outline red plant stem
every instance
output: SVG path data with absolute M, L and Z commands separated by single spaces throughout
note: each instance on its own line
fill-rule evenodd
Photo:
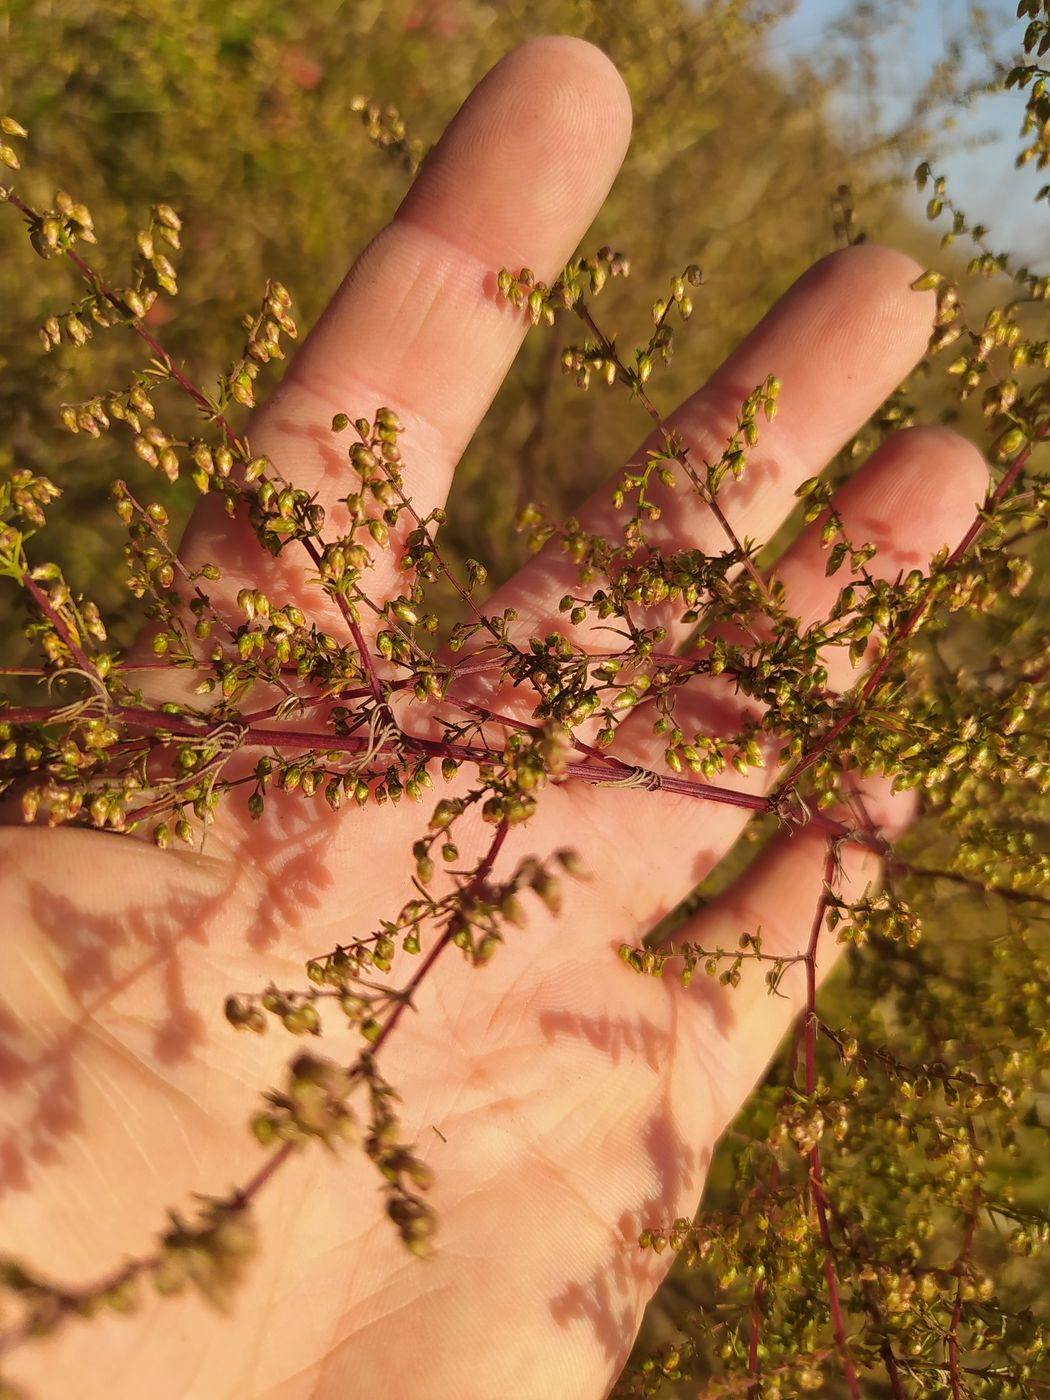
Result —
M 0 675 L 32 677 L 38 679 L 44 679 L 49 673 L 41 667 L 0 667 Z M 157 667 L 167 664 L 163 662 L 153 663 Z
M 906 1400 L 900 1373 L 900 1367 L 889 1340 L 885 1333 L 885 1321 L 878 1303 L 873 1284 L 867 1282 L 863 1287 L 864 1302 L 870 1316 L 877 1329 L 883 1334 L 880 1351 L 887 1373 L 894 1400 Z M 831 1200 L 826 1200 L 826 1205 L 837 1228 L 846 1242 L 850 1255 L 856 1263 L 858 1257 L 858 1248 L 847 1224 Z
M 73 637 L 67 625 L 50 602 L 46 594 L 31 577 L 27 570 L 20 581 L 32 597 L 36 605 L 47 618 L 80 667 L 90 675 L 96 669 L 90 659 Z
M 399 994 L 399 999 L 386 1023 L 372 1045 L 372 1053 L 376 1054 L 393 1031 L 406 1007 L 411 1004 L 411 998 L 438 959 L 451 943 L 455 931 L 454 920 L 450 919 L 445 929 L 404 989 Z M 470 901 L 483 887 L 503 845 L 509 829 L 508 823 L 504 820 L 498 826 L 487 851 L 467 884 L 462 897 L 464 902 Z
M 370 750 L 376 755 L 396 756 L 403 749 L 428 759 L 451 758 L 459 762 L 502 763 L 502 753 L 498 750 L 426 739 L 400 731 L 397 737 L 374 746 L 366 736 L 300 732 L 245 724 L 239 747 L 303 748 L 358 753 Z M 637 786 L 766 814 L 773 810 L 769 797 L 636 767 L 628 767 L 618 760 L 601 758 L 582 763 L 566 763 L 564 777 L 601 786 Z M 207 739 L 213 731 L 211 725 L 149 710 L 114 707 L 110 715 L 132 728 L 144 728 L 189 738 Z M 843 823 L 818 812 L 810 814 L 807 825 L 835 840 L 880 850 L 882 845 Z M 24 707 L 0 710 L 0 723 L 44 722 L 53 711 L 46 707 Z
M 498 723 L 522 733 L 527 733 L 536 736 L 542 734 L 542 726 L 517 719 L 473 702 L 459 699 L 447 694 L 444 700 L 449 704 L 477 716 L 485 723 Z M 573 745 L 577 751 L 605 763 L 610 762 L 618 766 L 618 770 L 625 781 L 637 771 L 634 766 L 606 753 L 574 736 Z
M 833 1330 L 841 1359 L 843 1374 L 851 1395 L 856 1400 L 860 1400 L 861 1392 L 853 1363 L 848 1352 L 834 1263 L 834 1247 L 830 1232 L 824 1198 L 819 1149 L 816 1145 L 810 1151 L 810 1177 L 824 1251 L 824 1270 L 827 1283 L 829 1307 Z
M 261 1166 L 237 1193 L 237 1199 L 246 1205 L 261 1192 L 272 1177 L 295 1151 L 295 1144 L 286 1142 L 272 1153 Z
M 335 600 L 350 632 L 359 655 L 373 699 L 384 711 L 391 722 L 397 723 L 383 695 L 382 685 L 373 658 L 362 633 L 358 622 L 354 618 L 347 600 L 342 593 L 336 593 Z M 304 537 L 301 542 L 315 565 L 320 572 L 321 562 L 321 554 L 312 540 Z
M 834 1248 L 827 1216 L 819 1145 L 815 1142 L 809 1153 L 811 1191 L 818 1217 L 820 1234 L 824 1249 L 824 1268 L 827 1285 L 830 1318 L 846 1382 L 853 1400 L 860 1400 L 861 1394 L 855 1369 L 847 1347 L 842 1310 L 834 1264 Z M 805 1086 L 807 1096 L 813 1097 L 816 1090 L 816 959 L 832 884 L 838 865 L 838 857 L 834 841 L 829 839 L 825 859 L 822 890 L 817 904 L 805 959 L 806 977 L 806 1001 L 804 1043 Z
M 949 1325 L 947 1348 L 952 1396 L 952 1400 L 962 1400 L 963 1395 L 959 1372 L 959 1327 L 961 1319 L 963 1299 L 963 1281 L 962 1264 L 971 1251 L 977 1222 L 980 1194 L 979 1188 L 975 1188 L 972 1204 L 967 1214 L 963 1243 L 958 1262 L 960 1272 L 957 1284 L 955 1301 Z M 977 1144 L 976 1133 L 972 1119 L 967 1119 L 967 1127 L 971 1147 L 975 1149 Z
M 804 1066 L 806 1095 L 812 1096 L 816 1089 L 816 1037 L 818 1021 L 816 1011 L 817 970 L 816 966 L 817 954 L 832 885 L 838 865 L 837 853 L 830 839 L 827 844 L 824 864 L 822 887 L 815 911 L 809 941 L 804 959 L 806 974 L 806 1006 L 804 1028 Z
M 959 1371 L 958 1338 L 958 1331 L 961 1318 L 963 1281 L 961 1275 L 957 1283 L 956 1296 L 949 1326 L 947 1351 L 953 1400 L 962 1400 L 963 1393 L 961 1387 Z M 963 1246 L 963 1254 L 968 1253 L 972 1245 L 976 1225 L 977 1213 L 975 1208 L 967 1217 Z

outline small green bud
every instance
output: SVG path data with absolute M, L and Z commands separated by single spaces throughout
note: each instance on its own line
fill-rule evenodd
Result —
M 945 280 L 943 274 L 930 270 L 923 273 L 910 284 L 911 289 L 921 291 L 934 290 L 941 286 Z
M 573 878 L 579 880 L 587 880 L 591 879 L 591 874 L 577 852 L 570 848 L 563 848 L 555 851 L 555 857 L 564 870 Z
M 277 1125 L 275 1119 L 270 1115 L 263 1112 L 254 1116 L 251 1122 L 251 1130 L 258 1141 L 263 1147 L 269 1147 L 277 1138 Z
M 298 1035 L 307 1033 L 320 1034 L 320 1017 L 316 1007 L 312 1002 L 305 1001 L 299 1003 L 284 1014 L 282 1020 L 284 1027 L 292 1033 Z
M 182 226 L 182 220 L 169 205 L 162 203 L 153 206 L 153 213 L 156 221 L 169 230 L 176 231 L 180 230 Z

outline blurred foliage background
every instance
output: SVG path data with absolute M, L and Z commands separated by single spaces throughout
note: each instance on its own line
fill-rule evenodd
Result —
M 843 183 L 877 232 L 915 251 L 931 240 L 896 211 L 895 186 L 940 135 L 938 119 L 960 95 L 948 72 L 934 69 L 902 129 L 847 148 L 834 118 L 836 95 L 852 87 L 871 42 L 871 16 L 841 23 L 821 47 L 787 65 L 771 63 L 765 46 L 791 5 L 720 0 L 697 7 L 661 0 L 624 6 L 600 0 L 516 0 L 493 7 L 470 0 L 323 0 L 304 8 L 262 0 L 188 0 L 176 7 L 159 0 L 7 0 L 0 66 L 2 102 L 32 131 L 32 152 L 20 188 L 32 204 L 48 206 L 58 185 L 89 205 L 103 240 L 94 261 L 112 282 L 126 279 L 132 237 L 157 199 L 176 207 L 185 222 L 179 301 L 156 307 L 150 321 L 199 383 L 210 384 L 240 346 L 239 319 L 256 304 L 267 275 L 289 286 L 301 328 L 313 323 L 353 258 L 396 207 L 410 179 L 397 161 L 378 158 L 349 105 L 355 93 L 399 108 L 412 136 L 428 147 L 482 74 L 513 45 L 543 32 L 572 32 L 595 41 L 615 60 L 632 93 L 636 133 L 622 173 L 587 242 L 587 252 L 607 242 L 630 254 L 635 277 L 605 294 L 603 322 L 628 344 L 648 338 L 648 303 L 688 261 L 702 264 L 707 285 L 681 355 L 662 378 L 661 401 L 667 406 L 696 385 L 809 262 L 835 245 L 833 197 Z M 6 315 L 0 349 L 0 408 L 6 428 L 1 451 L 56 480 L 65 495 L 50 519 L 62 522 L 68 577 L 95 597 L 126 639 L 127 598 L 115 545 L 122 535 L 102 492 L 117 467 L 109 440 L 91 446 L 61 429 L 56 408 L 122 382 L 139 360 L 124 334 L 100 336 L 86 353 L 67 346 L 45 359 L 35 329 L 72 300 L 69 270 L 60 261 L 34 266 L 16 217 L 0 220 L 0 294 Z M 445 547 L 486 557 L 495 576 L 513 570 L 526 548 L 508 548 L 506 519 L 529 498 L 562 513 L 639 442 L 646 424 L 619 394 L 580 394 L 562 377 L 557 339 L 534 336 L 462 463 Z M 194 426 L 193 409 L 173 397 L 164 422 L 171 432 Z M 122 454 L 118 473 L 143 481 L 146 473 Z M 881 6 L 884 25 L 902 4 Z M 5 616 L 5 638 L 18 636 Z
M 1020 27 L 995 25 L 974 6 L 952 62 L 932 66 L 898 128 L 865 138 L 843 118 L 843 96 L 870 79 L 877 37 L 906 3 L 852 4 L 810 52 L 773 62 L 778 25 L 793 7 L 782 0 L 639 0 L 631 4 L 592 0 L 317 0 L 305 7 L 278 0 L 7 0 L 0 8 L 0 105 L 32 133 L 19 190 L 32 205 L 49 206 L 57 185 L 90 206 L 101 241 L 92 261 L 117 284 L 125 280 L 134 234 L 160 199 L 184 218 L 179 300 L 157 303 L 149 325 L 196 382 L 209 388 L 240 349 L 239 319 L 257 305 L 267 276 L 288 286 L 301 329 L 311 326 L 357 253 L 395 209 L 411 178 L 399 161 L 374 150 L 350 100 L 357 94 L 398 108 L 412 137 L 429 147 L 482 73 L 515 44 L 543 32 L 572 32 L 598 43 L 615 61 L 632 92 L 636 133 L 622 173 L 583 250 L 608 243 L 630 255 L 633 276 L 604 293 L 597 319 L 627 347 L 649 338 L 649 304 L 689 261 L 702 264 L 706 280 L 672 366 L 653 378 L 658 403 L 668 409 L 704 377 L 809 262 L 860 231 L 960 272 L 969 254 L 938 248 L 939 233 L 908 215 L 900 194 L 915 164 L 951 142 L 951 116 L 993 78 L 992 59 L 1019 45 Z M 118 644 L 129 640 L 137 614 L 123 582 L 122 531 L 105 496 L 114 475 L 139 486 L 154 477 L 116 434 L 90 442 L 61 428 L 58 407 L 127 383 L 142 354 L 125 331 L 99 334 L 89 348 L 41 353 L 36 329 L 77 295 L 64 260 L 35 261 L 13 210 L 0 212 L 0 468 L 15 464 L 52 478 L 64 493 L 50 513 L 50 557 L 61 558 L 68 580 L 98 602 Z M 443 542 L 450 558 L 480 557 L 497 584 L 527 553 L 509 523 L 530 499 L 559 517 L 627 456 L 648 430 L 639 406 L 599 386 L 582 395 L 561 373 L 558 335 L 532 335 L 459 471 Z M 878 959 L 856 959 L 834 1002 L 838 1020 L 918 1058 L 967 1034 L 970 1060 L 1001 1068 L 1005 1038 L 1028 1035 L 1045 1014 L 1046 946 L 1033 944 L 1029 978 L 998 978 L 989 951 L 1027 912 L 960 882 L 927 883 L 912 895 L 928 932 L 921 948 L 886 938 Z M 637 1356 L 692 1335 L 696 1378 L 717 1374 L 754 1282 L 679 1268 L 653 1306 Z M 939 638 L 950 681 L 977 657 L 1029 644 L 1048 618 L 1046 576 L 1012 605 Z M 885 433 L 916 416 L 980 431 L 980 404 L 960 409 L 940 373 L 916 377 L 844 452 L 832 471 L 848 474 Z M 1033 1073 L 1030 1097 L 992 1164 L 1024 1202 L 1046 1207 L 1047 1084 Z M 739 1142 L 768 1129 L 785 1071 L 778 1066 L 714 1166 L 706 1207 L 735 1209 Z M 979 1247 L 1014 1314 L 1032 1307 L 1042 1288 L 1038 1264 L 997 1247 L 994 1229 Z M 916 1190 L 893 1230 L 901 1250 L 925 1213 L 921 1249 L 952 1258 L 958 1215 Z M 922 1146 L 909 1134 L 893 1136 L 881 1162 L 866 1154 L 867 1219 L 878 1224 L 900 1192 L 901 1163 Z M 0 597 L 0 634 L 10 665 L 28 659 L 15 592 Z M 697 1394 L 652 1370 L 625 1384 L 624 1394 Z M 198 424 L 192 408 L 173 396 L 163 412 L 167 430 L 191 436 Z M 911 840 L 928 864 L 950 864 L 929 819 Z M 1047 836 L 1046 813 L 1029 819 L 1018 860 Z M 173 518 L 193 504 L 194 488 L 181 480 L 169 494 Z M 858 1167 L 845 1148 L 836 1180 L 849 1183 Z M 788 1322 L 814 1351 L 820 1338 L 798 1318 Z M 813 1387 L 830 1396 L 845 1393 L 830 1371 Z M 982 282 L 971 295 L 977 312 L 996 292 Z M 987 822 L 1018 823 L 989 799 Z M 908 1394 L 951 1394 L 920 1379 Z M 865 1395 L 894 1393 L 874 1379 Z

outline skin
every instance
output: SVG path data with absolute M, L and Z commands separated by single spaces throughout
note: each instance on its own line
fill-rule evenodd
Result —
M 433 1258 L 411 1259 L 385 1218 L 376 1171 L 359 1150 L 307 1150 L 278 1172 L 256 1203 L 262 1245 L 229 1317 L 192 1295 L 145 1303 L 131 1319 L 107 1315 L 11 1353 L 6 1375 L 39 1396 L 274 1399 L 603 1397 L 615 1380 L 669 1259 L 636 1248 L 638 1230 L 694 1211 L 716 1139 L 756 1082 L 805 999 L 801 974 L 788 974 L 776 999 L 748 975 L 736 990 L 636 976 L 614 957 L 619 942 L 637 940 L 715 864 L 743 828 L 746 812 L 666 794 L 566 784 L 544 790 L 535 819 L 510 832 L 496 871 L 571 844 L 596 878 L 567 885 L 560 919 L 530 902 L 528 923 L 479 971 L 448 950 L 382 1052 L 382 1072 L 401 1091 L 404 1132 L 433 1169 L 440 1230 Z M 433 804 L 332 811 L 276 792 L 255 824 L 238 798 L 222 805 L 202 855 L 84 831 L 0 828 L 0 895 L 8 924 L 0 996 L 0 1247 L 66 1283 L 93 1280 L 129 1254 L 149 1253 L 167 1208 L 248 1180 L 263 1160 L 244 1123 L 297 1046 L 278 1029 L 261 1038 L 234 1032 L 220 1015 L 226 993 L 303 984 L 303 961 L 374 928 L 410 897 L 408 852 Z M 574 38 L 541 38 L 508 55 L 469 97 L 391 224 L 362 253 L 250 433 L 252 443 L 334 512 L 350 485 L 343 444 L 328 432 L 333 414 L 394 406 L 403 421 L 407 487 L 421 515 L 444 500 L 455 464 L 514 358 L 525 324 L 494 292 L 495 270 L 526 265 L 550 281 L 582 238 L 611 185 L 629 140 L 630 106 L 620 77 L 601 52 Z M 908 289 L 919 269 L 888 249 L 861 246 L 826 257 L 792 287 L 712 379 L 673 415 L 696 461 L 717 447 L 745 394 L 771 372 L 781 379 L 780 413 L 721 502 L 740 537 L 765 538 L 789 510 L 796 485 L 819 470 L 921 356 L 932 323 L 933 296 Z M 839 498 L 850 533 L 880 544 L 874 569 L 892 578 L 961 536 L 985 490 L 985 468 L 973 447 L 941 430 L 911 430 L 887 443 Z M 710 944 L 761 926 L 767 952 L 803 950 L 823 879 L 824 839 L 805 830 L 779 839 L 684 935 Z M 229 520 L 210 498 L 199 505 L 181 547 L 184 560 L 219 564 L 227 600 L 248 582 L 319 613 L 300 558 L 261 559 L 245 522 Z M 522 631 L 547 630 L 575 576 L 558 553 L 543 553 L 497 594 L 491 608 L 518 607 Z M 777 568 L 803 621 L 817 616 L 837 592 L 811 530 Z M 661 527 L 666 547 L 724 548 L 719 527 L 694 495 L 668 491 Z M 730 686 L 708 681 L 688 694 L 690 723 L 738 728 L 742 709 Z M 661 745 L 644 713 L 625 722 L 615 753 L 659 768 Z M 867 783 L 866 808 L 890 837 L 909 821 L 911 801 Z M 843 847 L 843 893 L 858 897 L 879 872 L 872 853 Z M 471 816 L 457 834 L 464 867 L 486 850 L 493 831 Z M 360 1044 L 333 1019 L 320 1051 L 348 1063 Z M 605 488 L 581 508 L 586 528 L 615 529 Z M 395 561 L 381 554 L 370 577 L 373 598 L 398 587 Z M 828 659 L 832 685 L 847 688 L 859 675 L 838 652 Z M 776 777 L 768 770 L 723 780 L 756 791 Z M 319 622 L 342 638 L 345 626 L 321 606 Z M 827 933 L 819 956 L 822 975 L 835 956 Z M 405 708 L 401 723 L 422 725 L 419 707 Z

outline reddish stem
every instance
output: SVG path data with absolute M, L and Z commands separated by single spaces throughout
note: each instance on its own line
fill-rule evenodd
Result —
M 817 1212 L 820 1234 L 824 1250 L 824 1269 L 827 1285 L 830 1318 L 846 1382 L 853 1400 L 860 1400 L 861 1394 L 855 1369 L 848 1350 L 838 1286 L 834 1265 L 834 1248 L 827 1216 L 819 1144 L 815 1143 L 809 1153 L 811 1193 Z M 805 1093 L 812 1098 L 816 1091 L 816 959 L 833 880 L 838 866 L 838 856 L 834 842 L 829 839 L 825 859 L 822 890 L 816 909 L 805 959 L 806 975 L 806 1002 L 804 1044 Z
M 394 1029 L 406 1007 L 411 1004 L 411 998 L 440 956 L 450 945 L 455 932 L 455 921 L 451 918 L 445 929 L 404 989 L 399 994 L 399 999 L 385 1025 L 373 1044 L 372 1053 L 377 1053 Z M 481 890 L 505 841 L 509 828 L 507 822 L 503 821 L 499 825 L 487 851 L 472 876 L 463 893 L 463 901 L 469 901 Z
M 46 594 L 31 577 L 27 569 L 21 580 L 23 586 L 30 594 L 39 609 L 47 618 L 80 667 L 89 674 L 95 672 L 95 668 L 91 660 L 76 641 L 65 622 L 57 611 L 51 604 Z
M 947 1348 L 952 1396 L 952 1400 L 962 1400 L 963 1394 L 959 1371 L 959 1327 L 961 1319 L 963 1300 L 963 1277 L 962 1266 L 971 1251 L 977 1222 L 980 1197 L 979 1188 L 975 1188 L 972 1203 L 967 1215 L 962 1249 L 959 1257 L 958 1266 L 960 1270 L 953 1309 L 949 1324 Z M 975 1149 L 977 1144 L 976 1135 L 972 1119 L 967 1119 L 967 1127 L 971 1147 Z
M 362 633 L 358 622 L 354 618 L 347 600 L 341 593 L 336 593 L 335 600 L 350 632 L 359 655 L 373 699 L 384 711 L 391 722 L 397 724 L 383 696 L 382 685 L 373 658 Z M 312 539 L 304 538 L 301 542 L 315 565 L 320 572 L 321 554 Z
M 421 738 L 402 731 L 394 738 L 377 745 L 364 736 L 286 730 L 245 724 L 239 747 L 309 748 L 356 753 L 372 750 L 375 755 L 395 756 L 405 750 L 427 759 L 451 758 L 457 761 L 483 764 L 503 761 L 499 750 Z M 566 763 L 564 777 L 600 786 L 639 787 L 764 813 L 771 811 L 770 798 L 687 778 L 624 765 L 619 760 L 600 758 L 583 763 Z M 129 727 L 163 731 L 191 739 L 207 739 L 212 732 L 211 724 L 149 710 L 115 706 L 110 713 Z M 869 837 L 821 813 L 811 813 L 807 825 L 831 838 L 881 850 Z M 0 711 L 0 723 L 46 723 L 53 710 L 47 707 L 14 707 Z

